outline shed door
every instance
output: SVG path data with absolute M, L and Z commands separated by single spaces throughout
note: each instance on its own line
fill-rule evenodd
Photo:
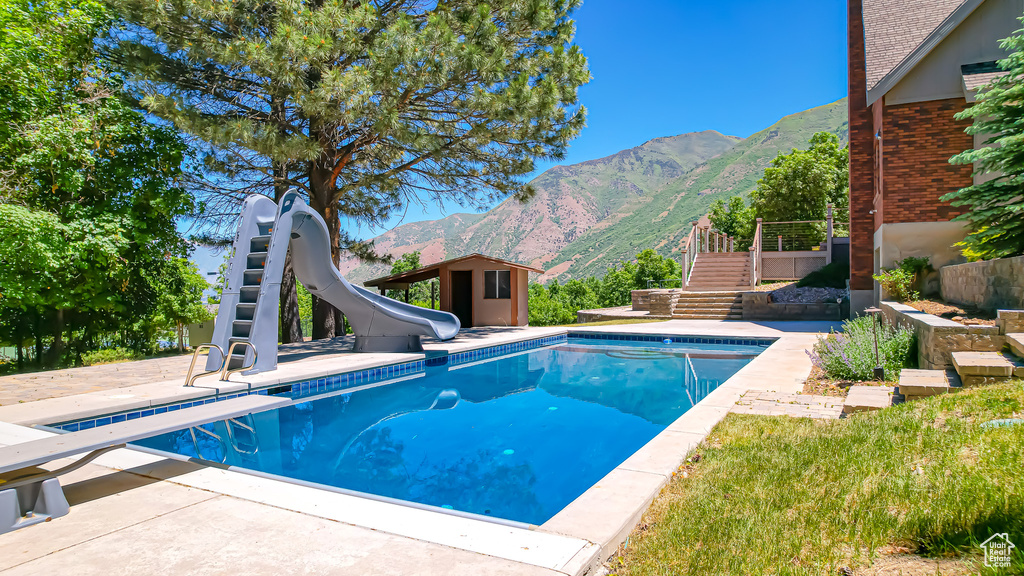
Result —
M 473 307 L 473 290 L 472 271 L 451 271 L 451 303 L 452 313 L 458 317 L 463 328 L 467 328 L 472 327 Z

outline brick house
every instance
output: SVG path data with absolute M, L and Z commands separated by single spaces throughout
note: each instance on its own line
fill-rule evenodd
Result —
M 954 244 L 965 236 L 962 223 L 950 221 L 961 212 L 938 198 L 972 183 L 972 167 L 948 164 L 950 156 L 975 146 L 974 138 L 963 131 L 968 123 L 955 120 L 954 114 L 968 107 L 978 89 L 996 73 L 995 61 L 1006 56 L 998 42 L 1020 28 L 1019 18 L 1024 12 L 1024 0 L 848 0 L 848 43 L 851 239 L 851 289 L 852 311 L 862 310 L 879 300 L 878 288 L 871 275 L 909 256 L 927 256 L 936 268 L 964 260 Z

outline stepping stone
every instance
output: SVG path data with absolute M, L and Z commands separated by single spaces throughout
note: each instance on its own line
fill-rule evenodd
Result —
M 843 412 L 847 414 L 856 412 L 876 410 L 891 406 L 893 402 L 893 394 L 895 390 L 893 387 L 881 386 L 854 385 L 849 388 L 845 403 L 843 407 Z
M 1000 382 L 1008 379 L 1016 374 L 1024 377 L 1024 363 L 1014 357 L 997 352 L 969 352 L 965 351 L 951 353 L 953 364 L 966 387 Z
M 928 397 L 949 392 L 950 384 L 945 370 L 903 369 L 899 381 L 899 391 L 907 401 Z
M 1019 357 L 1024 358 L 1024 333 L 1010 333 L 1006 335 L 1007 343 L 1013 353 Z

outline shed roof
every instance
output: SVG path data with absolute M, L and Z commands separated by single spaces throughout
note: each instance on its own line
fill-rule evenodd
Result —
M 543 269 L 538 268 L 502 259 L 487 256 L 477 253 L 467 255 L 431 264 L 417 269 L 370 280 L 364 282 L 364 286 L 371 287 L 394 284 L 408 284 L 438 277 L 442 266 L 447 266 L 470 260 L 481 260 L 495 264 L 539 273 L 545 273 Z

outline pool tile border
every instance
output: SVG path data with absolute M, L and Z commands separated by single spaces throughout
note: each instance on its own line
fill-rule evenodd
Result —
M 190 401 L 72 421 L 48 425 L 51 428 L 73 432 L 163 413 L 255 394 L 291 396 L 294 400 L 353 387 L 362 386 L 402 377 L 425 373 L 427 367 L 462 364 L 483 359 L 566 342 L 566 334 L 549 336 L 450 354 L 431 355 L 422 360 L 394 364 L 282 384 L 271 385 L 258 389 L 226 394 Z
M 661 342 L 670 338 L 672 343 L 742 345 L 768 347 L 774 342 L 774 338 L 740 338 L 634 334 L 580 331 L 570 332 L 449 354 L 427 354 L 426 359 L 394 364 L 282 384 L 272 385 L 252 390 L 226 394 L 184 402 L 61 423 L 51 424 L 51 428 L 73 432 L 154 415 L 254 394 L 289 396 L 296 400 L 317 395 L 423 373 L 429 368 L 448 365 L 454 366 L 551 345 L 564 343 L 570 338 L 594 340 L 645 342 Z
M 646 342 L 662 342 L 669 338 L 672 343 L 695 344 L 741 345 L 756 346 L 766 348 L 776 341 L 776 338 L 743 338 L 721 337 L 682 336 L 670 335 L 610 333 L 600 332 L 579 332 L 569 331 L 567 337 L 572 338 L 621 341 Z

